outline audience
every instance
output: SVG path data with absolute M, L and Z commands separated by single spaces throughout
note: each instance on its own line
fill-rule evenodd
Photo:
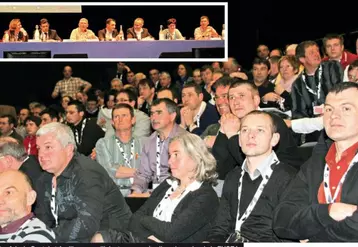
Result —
M 114 70 L 98 83 L 92 75 L 93 85 L 79 77 L 72 77 L 72 67 L 64 66 L 64 78 L 56 84 L 51 96 L 54 103 L 44 102 L 31 97 L 31 104 L 3 105 L 12 111 L 0 111 L 0 188 L 4 188 L 2 199 L 5 222 L 0 230 L 0 242 L 103 242 L 126 243 L 272 242 L 323 242 L 356 241 L 356 218 L 357 204 L 354 200 L 356 145 L 357 62 L 352 53 L 344 49 L 344 39 L 339 35 L 332 34 L 325 37 L 323 45 L 326 56 L 321 56 L 317 42 L 309 41 L 288 45 L 284 57 L 280 49 L 270 49 L 265 43 L 259 46 L 251 71 L 245 70 L 233 56 L 223 63 L 216 61 L 202 65 L 178 63 L 166 67 L 159 64 L 140 67 L 119 62 Z M 203 16 L 197 33 L 202 32 L 205 39 L 219 38 L 208 24 L 208 17 Z M 129 32 L 137 39 L 146 39 L 142 19 L 138 17 Z M 79 24 L 78 34 L 82 40 L 90 32 L 86 23 Z M 22 199 L 6 199 L 20 194 Z M 20 214 L 15 207 L 27 208 Z M 5 215 L 15 210 L 16 217 Z M 35 184 L 33 190 L 27 180 Z M 29 231 L 21 232 L 24 225 Z

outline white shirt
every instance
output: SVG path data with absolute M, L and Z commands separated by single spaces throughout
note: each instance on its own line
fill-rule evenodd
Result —
M 202 182 L 195 181 L 190 184 L 181 195 L 173 199 L 170 199 L 170 195 L 178 188 L 178 181 L 169 179 L 165 180 L 171 186 L 167 191 L 163 198 L 160 202 L 156 208 L 153 213 L 153 217 L 154 217 L 161 221 L 170 222 L 175 209 L 180 202 L 189 192 L 194 191 L 200 188 L 202 184 Z
M 322 130 L 324 128 L 323 123 L 323 116 L 319 116 L 321 117 L 309 118 L 307 118 L 295 119 L 291 121 L 291 126 L 292 130 L 296 133 L 304 134 L 308 134 L 313 132 Z
M 141 34 L 143 30 L 142 28 L 138 33 L 135 29 L 134 32 L 136 33 L 138 41 L 139 40 L 141 40 L 142 39 Z
M 112 38 L 112 32 L 110 32 L 106 29 L 105 39 L 108 40 L 112 40 L 113 36 Z

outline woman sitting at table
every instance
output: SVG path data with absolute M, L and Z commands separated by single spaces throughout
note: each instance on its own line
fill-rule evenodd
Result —
M 92 238 L 92 242 L 101 242 L 122 243 L 129 240 L 129 242 L 170 242 L 177 243 L 181 242 L 194 243 L 198 243 L 205 240 L 212 221 L 216 214 L 218 208 L 219 202 L 217 195 L 212 186 L 216 184 L 217 175 L 216 170 L 216 160 L 208 150 L 199 136 L 189 133 L 175 137 L 170 141 L 169 148 L 169 164 L 172 176 L 162 182 L 153 192 L 141 208 L 132 215 L 129 227 L 130 232 L 117 232 L 112 230 L 99 232 Z
M 211 26 L 209 26 L 209 18 L 206 16 L 202 16 L 200 19 L 200 27 L 196 28 L 194 32 L 194 36 L 195 40 L 203 40 L 213 38 L 218 38 L 219 36 L 219 35 L 215 29 Z
M 133 27 L 127 29 L 127 39 L 135 39 L 139 40 L 146 39 L 154 39 L 152 35 L 149 33 L 148 29 L 144 28 L 143 27 L 144 23 L 144 19 L 140 18 L 136 18 L 134 21 L 134 23 Z
M 165 39 L 172 40 L 184 40 L 184 38 L 181 33 L 177 28 L 176 30 L 176 20 L 175 18 L 171 18 L 167 20 L 167 26 L 168 28 L 163 30 L 165 37 Z
M 9 25 L 9 29 L 5 31 L 3 38 L 3 42 L 27 42 L 28 40 L 28 35 L 27 33 L 22 26 L 21 23 L 20 19 L 12 19 Z

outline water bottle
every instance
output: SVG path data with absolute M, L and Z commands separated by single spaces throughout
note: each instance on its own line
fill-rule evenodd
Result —
M 39 41 L 40 41 L 40 38 L 39 27 L 37 24 L 35 27 L 34 40 Z
M 119 40 L 124 40 L 124 35 L 122 25 L 120 25 L 119 38 Z
M 159 40 L 165 40 L 165 36 L 163 30 L 163 25 L 160 25 L 159 38 Z
M 225 24 L 223 24 L 222 27 L 222 35 L 221 36 L 224 41 L 225 39 Z

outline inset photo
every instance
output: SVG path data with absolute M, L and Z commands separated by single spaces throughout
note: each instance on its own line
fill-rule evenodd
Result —
M 3 20 L 0 25 L 3 34 L 0 44 L 0 59 L 26 59 L 61 60 L 73 59 L 90 61 L 111 60 L 142 61 L 146 59 L 162 61 L 174 59 L 193 60 L 214 60 L 224 61 L 228 56 L 227 37 L 228 7 L 226 2 L 216 3 L 201 3 L 159 3 L 20 3 L 6 4 L 0 3 L 0 12 Z

